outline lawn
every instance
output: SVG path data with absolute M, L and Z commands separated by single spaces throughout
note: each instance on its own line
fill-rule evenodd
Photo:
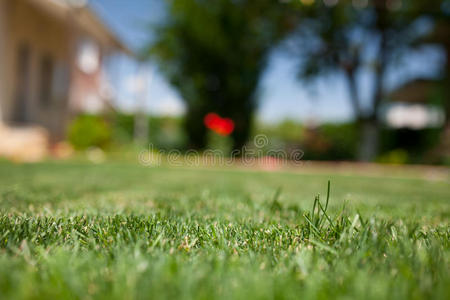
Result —
M 76 162 L 53 162 L 24 165 L 0 162 L 0 299 L 281 299 L 450 299 L 450 226 L 450 180 L 428 180 L 412 176 L 349 175 L 324 173 L 266 172 L 231 170 L 170 168 L 166 167 L 150 168 L 127 163 L 109 163 L 98 165 Z M 331 193 L 327 204 L 327 181 L 331 180 Z

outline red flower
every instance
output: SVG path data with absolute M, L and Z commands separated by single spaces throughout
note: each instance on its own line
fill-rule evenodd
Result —
M 233 120 L 232 120 L 228 118 L 221 118 L 218 114 L 214 113 L 209 113 L 205 116 L 204 121 L 204 123 L 207 128 L 221 135 L 226 136 L 230 135 L 234 130 L 235 125 L 234 124 Z

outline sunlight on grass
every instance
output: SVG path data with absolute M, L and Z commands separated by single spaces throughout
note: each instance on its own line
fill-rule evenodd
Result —
M 298 174 L 161 168 L 151 169 L 127 164 L 81 165 L 66 163 L 51 163 L 31 165 L 16 165 L 1 163 L 0 171 L 0 297 L 7 299 L 39 298 L 78 299 L 103 298 L 113 299 L 132 298 L 231 299 L 351 298 L 366 299 L 443 299 L 449 296 L 449 232 L 448 219 L 450 190 L 446 181 L 430 182 L 418 179 L 356 177 L 333 174 Z M 326 189 L 328 178 L 333 182 Z

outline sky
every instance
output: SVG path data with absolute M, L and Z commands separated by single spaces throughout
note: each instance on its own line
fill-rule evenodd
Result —
M 312 121 L 317 122 L 341 122 L 352 119 L 352 110 L 349 102 L 345 82 L 341 76 L 335 74 L 320 78 L 314 82 L 304 83 L 296 79 L 296 63 L 285 51 L 275 49 L 270 58 L 268 66 L 260 82 L 257 118 L 265 122 L 274 123 L 289 119 L 302 122 Z M 136 102 L 136 92 L 139 82 L 137 74 L 142 74 L 136 63 L 131 59 L 122 56 L 116 59 L 116 63 L 111 77 L 118 95 L 117 105 L 123 109 L 130 112 L 142 107 L 151 114 L 181 114 L 185 109 L 181 98 L 158 71 L 156 66 L 150 61 L 146 76 L 145 103 Z M 132 50 L 137 51 L 148 45 L 152 37 L 150 26 L 164 20 L 164 6 L 161 0 L 89 0 L 92 8 Z M 406 81 L 415 77 L 430 77 L 437 70 L 443 59 L 441 54 L 433 49 L 425 49 L 415 53 L 411 53 L 407 55 L 401 68 L 390 70 L 388 74 L 388 88 L 393 88 Z M 363 99 L 368 99 L 370 92 L 370 74 L 361 74 L 359 89 Z

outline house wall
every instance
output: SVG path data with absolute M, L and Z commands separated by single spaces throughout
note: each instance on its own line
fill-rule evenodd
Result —
M 70 37 L 67 25 L 36 7 L 27 0 L 0 0 L 4 7 L 0 10 L 8 16 L 4 25 L 6 29 L 6 49 L 3 49 L 4 69 L 3 94 L 3 117 L 6 122 L 13 124 L 17 122 L 18 103 L 19 93 L 26 100 L 24 104 L 26 123 L 37 124 L 46 127 L 55 138 L 64 135 L 64 126 L 67 115 L 67 102 L 70 77 L 70 45 L 69 41 Z M 42 101 L 42 68 L 44 56 L 51 60 L 53 80 L 50 89 L 49 99 Z M 28 87 L 18 85 L 25 82 L 19 80 L 19 50 L 25 46 L 29 48 L 29 76 L 26 82 Z
M 87 9 L 74 10 L 63 2 L 47 0 L 0 0 L 0 117 L 7 125 L 40 125 L 48 129 L 53 140 L 63 139 L 68 121 L 79 113 L 84 112 L 98 113 L 110 107 L 108 102 L 111 98 L 111 93 L 105 87 L 104 59 L 119 49 L 125 49 L 93 14 Z M 92 40 L 100 48 L 99 68 L 92 72 L 83 72 L 76 63 L 80 42 L 87 38 Z M 51 86 L 45 85 L 43 79 L 51 77 Z M 48 75 L 48 69 L 52 69 L 51 76 Z
M 7 41 L 6 30 L 7 17 L 6 10 L 6 6 L 7 0 L 0 0 L 0 126 L 3 121 L 4 117 L 3 116 L 3 111 L 4 103 L 6 100 L 6 85 L 5 87 L 6 80 L 6 76 L 5 59 L 6 39 Z
M 82 112 L 95 114 L 107 111 L 111 108 L 111 102 L 114 96 L 113 88 L 110 84 L 107 69 L 108 63 L 111 63 L 109 59 L 114 52 L 114 47 L 93 36 L 92 33 L 81 30 L 79 30 L 77 34 L 78 37 L 77 41 L 79 47 L 85 42 L 93 43 L 98 50 L 98 65 L 96 69 L 86 73 L 77 63 L 72 70 L 72 85 L 70 91 L 70 109 L 73 114 Z

